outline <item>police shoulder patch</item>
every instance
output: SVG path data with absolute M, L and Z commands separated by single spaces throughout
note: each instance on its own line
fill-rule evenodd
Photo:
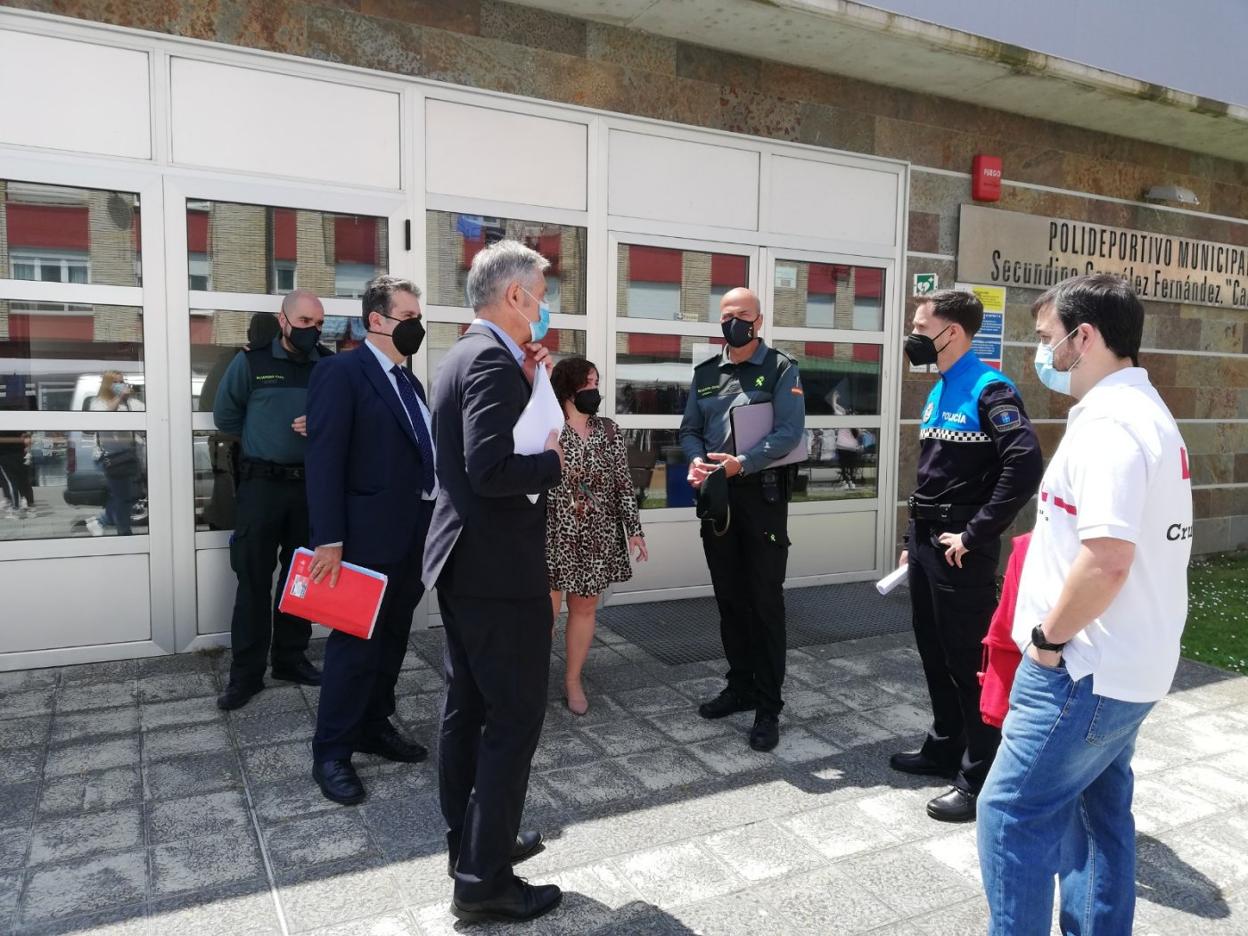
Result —
M 1022 416 L 1017 406 L 1007 404 L 996 406 L 989 411 L 989 420 L 998 432 L 1006 432 L 1016 430 L 1022 427 Z

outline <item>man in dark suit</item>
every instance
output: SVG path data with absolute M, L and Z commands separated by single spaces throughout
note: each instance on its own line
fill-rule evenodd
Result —
M 442 361 L 436 380 L 434 423 L 441 494 L 435 507 L 425 555 L 424 582 L 436 586 L 446 637 L 445 665 L 447 689 L 439 746 L 439 780 L 454 886 L 452 913 L 461 920 L 529 920 L 551 910 L 562 898 L 558 886 L 531 886 L 515 876 L 511 865 L 540 846 L 540 833 L 519 831 L 532 759 L 544 721 L 552 631 L 545 549 L 546 498 L 528 499 L 558 485 L 562 472 L 562 452 L 552 431 L 542 453 L 525 455 L 514 452 L 513 429 L 528 401 L 537 367 L 549 367 L 548 353 L 539 343 L 549 324 L 543 257 L 518 242 L 503 240 L 477 253 L 470 270 L 465 292 L 478 317 Z
M 327 643 L 313 752 L 313 775 L 326 798 L 347 805 L 362 801 L 365 790 L 350 760 L 354 751 L 372 753 L 393 761 L 416 763 L 428 756 L 425 747 L 404 738 L 389 720 L 395 709 L 395 687 L 407 647 L 414 611 L 424 592 L 421 582 L 422 555 L 437 488 L 430 417 L 421 384 L 402 362 L 418 349 L 424 336 L 418 287 L 394 276 L 379 276 L 366 285 L 362 311 L 368 339 L 356 349 L 322 362 L 332 365 L 315 371 L 309 386 L 307 412 L 308 445 L 306 466 L 314 581 L 336 583 L 343 559 L 388 575 L 388 584 L 373 634 L 367 641 L 335 630 Z

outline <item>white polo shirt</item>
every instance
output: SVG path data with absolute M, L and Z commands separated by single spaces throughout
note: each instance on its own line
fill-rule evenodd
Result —
M 1107 609 L 1065 647 L 1064 661 L 1072 680 L 1091 675 L 1095 694 L 1129 702 L 1156 702 L 1167 694 L 1176 671 L 1187 610 L 1187 569 L 1192 545 L 1193 513 L 1188 452 L 1174 420 L 1142 368 L 1128 368 L 1104 378 L 1069 413 L 1067 430 L 1041 482 L 1035 528 L 1022 573 L 1013 631 L 1014 640 L 1025 653 L 1033 627 L 1043 621 L 1055 605 L 1083 540 L 1102 538 L 1125 540 L 1135 545 L 1134 560 L 1124 586 Z

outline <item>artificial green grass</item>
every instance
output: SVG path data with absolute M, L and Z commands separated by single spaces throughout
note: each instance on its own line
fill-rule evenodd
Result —
M 1238 673 L 1248 673 L 1248 552 L 1232 552 L 1194 557 L 1189 568 L 1189 612 L 1182 640 L 1182 654 L 1187 658 Z

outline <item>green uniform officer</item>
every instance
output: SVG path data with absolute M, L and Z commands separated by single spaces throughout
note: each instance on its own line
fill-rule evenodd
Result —
M 757 711 L 749 745 L 756 750 L 767 751 L 776 746 L 786 652 L 785 615 L 783 593 L 789 543 L 787 528 L 791 473 L 788 468 L 773 469 L 769 465 L 793 451 L 804 433 L 805 408 L 798 367 L 793 358 L 766 345 L 758 335 L 762 325 L 758 297 L 748 289 L 736 288 L 721 300 L 721 326 L 728 345 L 721 354 L 698 365 L 680 428 L 680 444 L 690 464 L 689 480 L 704 499 L 722 479 L 706 480 L 721 470 L 726 478 L 726 517 L 703 519 L 701 535 L 720 615 L 721 635 L 729 668 L 726 689 L 698 709 L 705 718 L 719 718 L 738 711 Z M 772 402 L 774 414 L 773 430 L 751 449 L 732 456 L 731 410 L 736 406 Z
M 310 637 L 310 623 L 277 610 L 273 592 L 273 572 L 280 557 L 280 583 L 285 581 L 294 549 L 308 544 L 308 513 L 304 475 L 307 388 L 312 369 L 320 358 L 330 352 L 318 343 L 325 314 L 320 300 L 308 290 L 296 290 L 284 298 L 278 321 L 280 335 L 268 344 L 236 354 L 221 380 L 212 408 L 218 430 L 241 437 L 240 481 L 235 510 L 235 528 L 230 541 L 231 565 L 239 580 L 231 625 L 232 655 L 229 684 L 218 699 L 220 709 L 238 709 L 264 687 L 263 678 L 271 652 L 273 678 L 319 686 L 321 674 L 305 657 Z

